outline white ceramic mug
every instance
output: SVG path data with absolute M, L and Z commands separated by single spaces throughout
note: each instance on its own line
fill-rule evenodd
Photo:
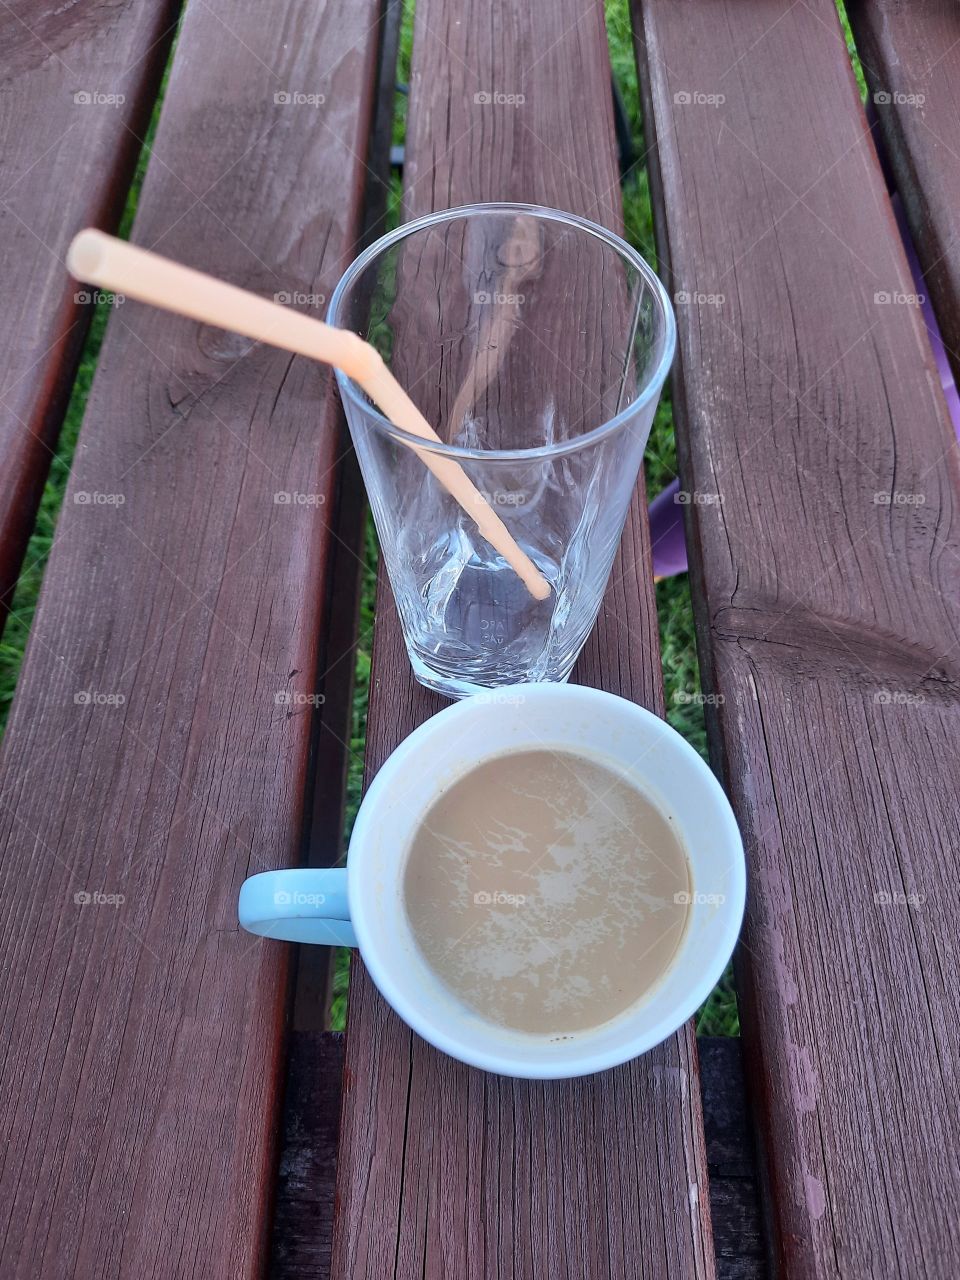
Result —
M 691 1017 L 718 981 L 737 941 L 745 903 L 745 865 L 741 839 L 732 810 L 712 772 L 685 740 L 657 716 L 627 700 L 584 686 L 545 683 L 510 687 L 472 696 L 441 711 L 411 734 L 388 759 L 367 790 L 354 826 L 346 869 L 290 869 L 254 875 L 241 888 L 238 919 L 245 929 L 269 937 L 295 941 L 357 946 L 374 983 L 400 1016 L 433 1046 L 471 1065 L 504 1075 L 546 1079 L 584 1075 L 610 1068 L 647 1051 L 673 1033 Z M 488 758 L 525 749 L 553 749 L 582 754 L 635 781 L 674 822 L 688 855 L 692 876 L 691 912 L 679 949 L 664 977 L 635 1004 L 602 1025 L 559 1038 L 521 1032 L 492 1023 L 461 1003 L 426 963 L 414 939 L 401 896 L 406 852 L 422 819 L 441 790 Z

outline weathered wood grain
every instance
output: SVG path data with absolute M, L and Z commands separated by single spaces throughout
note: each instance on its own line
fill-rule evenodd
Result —
M 679 306 L 678 423 L 698 619 L 714 748 L 746 837 L 751 887 L 738 976 L 746 1073 L 760 1127 L 778 1265 L 787 1276 L 953 1276 L 960 1265 L 960 1186 L 958 1086 L 960 1003 L 955 975 L 960 954 L 956 743 L 960 732 L 960 543 L 957 452 L 917 307 L 875 301 L 875 296 L 914 292 L 832 3 L 643 0 L 635 6 L 648 135 L 657 159 L 661 240 L 676 289 L 700 300 Z
M 2 1039 L 0 1233 L 3 1277 L 253 1277 L 265 1263 L 274 1169 L 288 949 L 242 934 L 236 920 L 237 891 L 247 873 L 298 860 L 303 835 L 308 751 L 331 533 L 325 516 L 337 483 L 339 438 L 327 372 L 312 363 L 127 302 L 111 318 L 0 763 L 0 930 Z M 356 246 L 377 46 L 377 3 L 249 6 L 206 0 L 187 14 L 133 235 L 136 241 L 267 295 L 292 294 L 292 304 L 317 310 Z
M 324 698 L 322 715 L 317 717 L 308 773 L 313 799 L 311 821 L 305 835 L 305 864 L 330 867 L 341 860 L 354 704 L 354 670 L 358 645 L 371 639 L 358 631 L 367 501 L 359 466 L 345 421 L 341 414 L 337 494 L 326 511 L 335 532 L 326 575 L 327 607 L 330 619 L 318 657 L 316 690 Z M 366 157 L 362 232 L 358 240 L 357 251 L 383 233 L 390 173 L 389 149 L 392 131 L 397 52 L 402 14 L 400 0 L 381 0 L 378 22 L 379 45 L 373 119 Z M 333 949 L 315 946 L 298 946 L 292 1024 L 294 1030 L 321 1030 L 329 1026 Z M 296 1054 L 308 1041 L 294 1037 L 288 1057 L 288 1073 L 298 1078 L 303 1074 Z
M 276 1203 L 267 1273 L 273 1280 L 329 1280 L 338 1130 L 340 1112 L 343 1051 L 342 1033 L 312 1031 L 295 1031 L 290 1038 L 290 1071 L 286 1087 Z
M 762 1235 L 758 1183 L 751 1125 L 747 1112 L 740 1040 L 736 1037 L 700 1037 L 697 1042 L 700 1062 L 706 1147 L 710 1181 L 711 1211 L 718 1280 L 763 1280 L 767 1273 L 765 1242 Z
M 912 0 L 908 6 L 900 0 L 855 0 L 847 6 L 863 68 L 878 115 L 923 272 L 955 377 L 960 382 L 960 111 L 960 8 L 949 0 Z
M 334 1277 L 523 1277 L 579 1280 L 714 1275 L 695 1041 L 691 1027 L 639 1061 L 599 1077 L 570 1083 L 521 1082 L 473 1071 L 432 1050 L 393 1015 L 355 960 L 350 991 L 333 1262 Z M 483 199 L 527 200 L 570 209 L 616 227 L 621 217 L 603 10 L 598 2 L 583 9 L 569 0 L 544 8 L 514 3 L 498 6 L 495 22 L 484 7 L 420 1 L 417 6 L 405 177 L 406 215 Z M 643 487 L 639 485 L 600 621 L 578 666 L 577 677 L 662 709 L 659 654 Z M 381 576 L 368 724 L 367 778 L 414 727 L 444 704 L 413 682 L 388 585 Z M 475 93 L 523 94 L 520 107 L 476 103 Z
M 85 224 L 112 230 L 118 222 L 177 19 L 179 1 L 90 0 L 82 5 L 65 5 L 55 0 L 13 0 L 0 6 L 0 239 L 0 470 L 5 478 L 0 498 L 0 623 L 2 627 L 65 409 L 92 307 L 77 298 L 78 284 L 69 279 L 62 262 L 70 239 Z
M 269 1275 L 275 1280 L 326 1280 L 330 1273 L 330 1238 L 332 1225 L 337 1139 L 341 1101 L 339 1085 L 344 1041 L 340 1033 L 297 1032 L 291 1038 L 291 1061 L 297 1065 L 290 1075 L 284 1112 L 284 1133 Z M 767 1274 L 759 1230 L 759 1212 L 752 1139 L 743 1100 L 743 1080 L 739 1039 L 702 1038 L 697 1041 L 701 1064 L 707 1158 L 710 1172 L 710 1194 L 718 1280 L 762 1280 Z

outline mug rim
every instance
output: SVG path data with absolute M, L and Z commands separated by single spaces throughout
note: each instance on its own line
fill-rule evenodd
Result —
M 674 358 L 676 345 L 676 320 L 667 291 L 653 267 L 619 235 L 586 218 L 546 206 L 517 202 L 496 201 L 472 203 L 437 211 L 405 223 L 376 240 L 347 267 L 336 286 L 326 312 L 326 323 L 339 327 L 337 313 L 347 289 L 370 263 L 393 245 L 415 233 L 472 214 L 494 212 L 527 214 L 549 221 L 563 222 L 600 240 L 619 253 L 642 277 L 654 298 L 663 323 L 663 349 L 655 367 L 647 375 L 640 393 L 614 417 L 570 440 L 527 448 L 492 450 L 428 441 L 393 424 L 362 393 L 354 381 L 337 367 L 334 371 L 341 395 L 366 416 L 379 433 L 425 452 L 456 459 L 493 463 L 506 462 L 526 462 L 563 456 L 595 445 L 626 426 L 652 400 L 658 397 Z
M 711 945 L 709 961 L 685 988 L 685 996 L 652 1025 L 627 1036 L 625 1042 L 608 1050 L 588 1051 L 575 1060 L 559 1058 L 550 1063 L 524 1062 L 522 1045 L 514 1053 L 501 1044 L 479 1051 L 443 1026 L 424 1017 L 409 1003 L 402 981 L 378 951 L 378 934 L 364 906 L 363 848 L 376 821 L 380 798 L 402 772 L 413 742 L 419 747 L 430 737 L 444 737 L 478 709 L 488 695 L 476 694 L 445 708 L 419 726 L 390 755 L 369 786 L 355 821 L 347 865 L 347 889 L 351 915 L 361 957 L 379 991 L 403 1021 L 434 1047 L 469 1066 L 515 1078 L 556 1079 L 589 1075 L 623 1064 L 651 1050 L 684 1026 L 714 988 L 735 948 L 741 929 L 746 899 L 746 868 L 741 834 L 727 796 L 709 766 L 675 729 L 654 713 L 634 702 L 589 686 L 543 683 L 513 685 L 490 691 L 491 696 L 522 692 L 526 700 L 561 699 L 609 706 L 610 699 L 648 728 L 659 728 L 717 800 L 723 849 L 729 853 L 729 891 L 724 898 L 721 936 Z M 629 1019 L 632 1011 L 628 1006 L 616 1019 Z M 356 857 L 352 847 L 358 838 L 361 843 Z M 484 758 L 482 750 L 476 751 L 477 762 Z M 398 896 L 397 909 L 404 910 Z M 645 1006 L 638 1001 L 637 1012 Z

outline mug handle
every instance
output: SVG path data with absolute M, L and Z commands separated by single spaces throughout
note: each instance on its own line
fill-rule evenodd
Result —
M 296 942 L 355 947 L 357 940 L 351 923 L 347 893 L 347 873 L 345 868 L 303 868 L 264 872 L 248 878 L 241 887 L 238 906 L 239 924 L 248 931 L 269 938 Z

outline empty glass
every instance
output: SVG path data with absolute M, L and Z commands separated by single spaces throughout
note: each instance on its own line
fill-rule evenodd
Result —
M 483 204 L 449 210 L 406 224 L 373 245 L 348 268 L 332 297 L 327 320 L 369 339 L 441 438 L 432 446 L 390 424 L 349 377 L 337 375 L 414 672 L 422 683 L 452 697 L 523 681 L 565 681 L 597 617 L 675 341 L 675 324 L 667 296 L 651 267 L 620 238 L 581 218 L 531 205 Z M 553 587 L 548 598 L 538 602 L 410 447 L 454 458 Z

